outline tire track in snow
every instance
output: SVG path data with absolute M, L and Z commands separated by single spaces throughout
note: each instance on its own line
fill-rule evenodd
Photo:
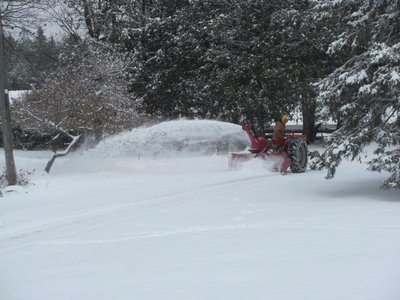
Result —
M 195 194 L 199 192 L 211 190 L 217 188 L 231 185 L 235 185 L 241 182 L 243 182 L 263 179 L 274 175 L 263 174 L 263 175 L 252 176 L 235 179 L 227 181 L 203 185 L 193 189 L 176 192 L 165 195 L 154 196 L 134 203 L 123 203 L 106 206 L 99 208 L 83 210 L 73 213 L 67 214 L 63 214 L 56 216 L 47 218 L 38 222 L 25 223 L 11 228 L 0 229 L 0 242 L 7 240 L 20 238 L 33 233 L 39 233 L 72 224 L 83 222 L 116 214 L 142 208 L 159 202 L 163 203 L 167 200 L 186 195 Z
M 248 230 L 271 229 L 275 230 L 280 229 L 305 230 L 303 229 L 314 230 L 327 230 L 344 231 L 367 232 L 375 232 L 390 231 L 399 232 L 400 228 L 394 227 L 377 228 L 375 227 L 346 226 L 328 225 L 314 225 L 299 223 L 291 223 L 279 221 L 273 221 L 269 223 L 235 224 L 229 225 L 220 225 L 192 226 L 160 231 L 151 231 L 139 232 L 133 235 L 118 238 L 104 239 L 97 239 L 91 240 L 87 239 L 83 240 L 61 239 L 43 242 L 39 243 L 45 245 L 56 245 L 83 244 L 99 244 L 114 243 L 127 242 L 135 240 L 157 238 L 175 236 L 185 234 L 208 233 L 212 232 L 225 231 Z

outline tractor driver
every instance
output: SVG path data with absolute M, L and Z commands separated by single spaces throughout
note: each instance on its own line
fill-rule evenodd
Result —
M 280 144 L 282 143 L 285 136 L 285 126 L 288 121 L 288 117 L 287 115 L 283 115 L 281 119 L 276 121 L 275 126 L 273 133 L 273 137 L 272 138 L 278 143 L 276 144 Z

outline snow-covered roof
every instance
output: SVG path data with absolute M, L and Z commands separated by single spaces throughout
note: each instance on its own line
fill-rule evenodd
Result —
M 16 101 L 20 101 L 26 93 L 29 93 L 29 90 L 8 90 L 9 100 L 11 104 L 15 102 Z

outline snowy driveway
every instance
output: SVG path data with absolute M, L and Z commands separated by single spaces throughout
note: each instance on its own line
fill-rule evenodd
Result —
M 1 199 L 0 256 L 0 299 L 14 300 L 57 299 L 258 299 L 322 299 L 397 300 L 400 296 L 400 204 L 397 191 L 378 191 L 379 175 L 366 173 L 359 165 L 347 164 L 335 181 L 325 181 L 322 173 L 310 171 L 304 174 L 280 175 L 253 164 L 238 171 L 226 171 L 227 158 L 215 156 L 172 161 L 176 171 L 171 172 L 170 160 L 157 162 L 160 171 L 135 174 L 124 171 L 87 172 L 79 175 L 57 172 L 51 177 L 38 179 L 34 187 L 12 193 Z M 195 171 L 190 165 L 198 163 Z
M 345 162 L 339 167 L 335 179 L 326 181 L 322 172 L 308 171 L 302 174 L 287 173 L 286 177 L 271 171 L 273 164 L 256 160 L 246 163 L 240 170 L 228 170 L 228 156 L 223 152 L 246 141 L 240 126 L 216 121 L 182 121 L 168 122 L 119 134 L 103 141 L 94 149 L 78 152 L 56 161 L 50 175 L 44 175 L 42 171 L 51 153 L 43 152 L 16 151 L 16 164 L 19 169 L 35 170 L 30 187 L 15 189 L 0 198 L 0 300 L 133 300 L 400 300 L 400 191 L 379 191 L 378 187 L 387 174 L 367 173 L 365 165 Z

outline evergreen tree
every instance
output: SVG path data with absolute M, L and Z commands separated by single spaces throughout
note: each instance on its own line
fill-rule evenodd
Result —
M 175 0 L 105 1 L 88 1 L 66 0 L 69 5 L 79 10 L 84 18 L 89 35 L 96 39 L 122 45 L 137 58 L 131 69 L 132 79 L 131 90 L 138 98 L 143 99 L 144 109 L 148 113 L 164 117 L 191 116 L 207 118 L 219 118 L 238 123 L 246 120 L 264 128 L 277 116 L 297 110 L 302 111 L 307 135 L 312 138 L 315 120 L 315 93 L 311 84 L 325 72 L 327 61 L 324 49 L 329 38 L 329 29 L 325 27 L 319 28 L 319 19 L 312 12 L 309 0 L 272 1 L 257 0 L 243 1 L 236 0 L 200 1 Z
M 27 63 L 23 59 L 18 51 L 21 46 L 20 42 L 15 39 L 9 34 L 5 39 L 5 56 L 8 86 L 12 90 L 24 90 L 30 88 L 29 84 L 31 76 L 31 71 Z
M 336 42 L 332 43 L 328 51 L 332 56 L 348 58 L 345 62 L 325 79 L 319 82 L 319 100 L 324 109 L 321 114 L 327 119 L 332 118 L 340 120 L 341 127 L 332 135 L 329 146 L 319 161 L 315 162 L 314 168 L 328 168 L 327 178 L 332 178 L 335 174 L 336 169 L 344 156 L 352 159 L 359 158 L 366 146 L 372 144 L 375 148 L 374 157 L 369 160 L 369 169 L 373 171 L 388 171 L 392 175 L 383 183 L 382 188 L 400 188 L 400 121 L 399 116 L 400 100 L 400 3 L 396 0 L 380 0 L 360 1 L 320 1 L 320 5 L 326 10 L 334 11 L 340 9 L 343 13 L 341 17 L 347 27 L 337 37 Z
M 53 39 L 51 43 L 45 35 L 42 27 L 38 27 L 35 37 L 32 42 L 32 47 L 31 52 L 29 56 L 27 55 L 33 71 L 33 76 L 32 81 L 38 88 L 43 83 L 47 73 L 53 71 L 56 67 L 58 51 Z
M 128 41 L 126 40 L 128 30 L 135 28 L 139 28 L 142 23 L 143 18 L 142 13 L 146 11 L 144 7 L 148 7 L 147 1 L 143 0 L 88 0 L 64 0 L 64 2 L 67 6 L 76 10 L 82 18 L 89 36 L 93 39 L 114 44 L 121 44 Z
M 7 41 L 5 49 L 6 55 L 6 65 L 8 73 L 9 88 L 18 90 L 21 89 L 30 89 L 33 87 L 31 86 L 38 87 L 43 83 L 46 74 L 54 70 L 56 64 L 60 46 L 56 43 L 51 36 L 49 40 L 44 34 L 43 30 L 40 26 L 37 30 L 37 35 L 33 38 L 29 35 L 23 35 L 18 39 L 14 39 L 10 34 L 6 39 Z
M 182 115 L 210 118 L 220 117 L 226 120 L 238 123 L 247 120 L 261 127 L 266 127 L 275 116 L 290 112 L 313 99 L 311 83 L 321 75 L 321 68 L 316 67 L 322 61 L 326 61 L 322 45 L 328 41 L 320 37 L 325 33 L 319 32 L 307 1 L 264 1 L 260 0 L 242 1 L 193 1 L 180 7 L 169 17 L 148 18 L 136 51 L 137 63 L 133 70 L 132 90 L 143 100 L 147 113 L 174 117 Z M 310 109 L 310 116 L 315 113 Z

